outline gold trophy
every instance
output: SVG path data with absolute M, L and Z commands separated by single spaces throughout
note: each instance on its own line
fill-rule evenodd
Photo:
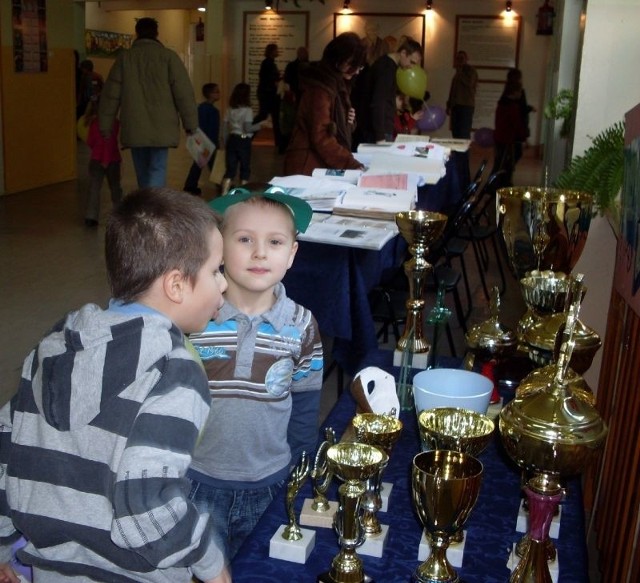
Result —
M 330 528 L 333 523 L 333 517 L 337 509 L 337 502 L 327 500 L 326 493 L 334 475 L 329 470 L 327 455 L 327 450 L 336 443 L 336 438 L 334 430 L 330 427 L 325 428 L 325 439 L 319 446 L 315 456 L 314 465 L 310 473 L 313 484 L 314 499 L 305 499 L 300 517 L 300 523 L 304 525 Z
M 382 556 L 389 526 L 380 524 L 376 514 L 382 507 L 381 491 L 382 487 L 382 475 L 386 466 L 381 464 L 379 470 L 365 481 L 366 490 L 362 500 L 363 515 L 362 523 L 366 538 L 359 552 L 378 557 Z M 401 421 L 393 415 L 387 415 L 368 413 L 363 413 L 355 416 L 352 421 L 357 441 L 381 448 L 389 456 L 394 445 L 400 437 L 403 425 Z M 386 489 L 390 492 L 392 484 L 387 484 Z
M 524 300 L 527 305 L 527 312 L 518 325 L 518 338 L 521 349 L 528 353 L 532 361 L 541 366 L 553 361 L 554 347 L 560 328 L 564 323 L 567 295 L 571 283 L 568 279 L 584 248 L 592 214 L 592 196 L 584 192 L 538 187 L 511 187 L 497 190 L 499 224 L 506 246 L 512 271 L 520 281 Z M 571 366 L 583 372 L 588 368 L 601 343 L 600 338 L 594 330 L 578 321 L 574 335 L 575 346 Z
M 469 454 L 445 450 L 433 450 L 417 454 L 414 458 L 412 466 L 412 494 L 413 502 L 421 522 L 429 535 L 431 550 L 429 558 L 418 566 L 413 576 L 413 581 L 420 583 L 457 583 L 461 580 L 447 558 L 446 553 L 451 535 L 461 530 L 477 500 L 482 480 L 483 466 L 478 460 Z
M 508 454 L 525 472 L 531 475 L 524 488 L 529 507 L 529 530 L 526 544 L 520 544 L 521 559 L 513 571 L 510 579 L 511 583 L 546 583 L 551 581 L 547 560 L 549 556 L 549 529 L 553 516 L 563 495 L 562 478 L 580 473 L 605 441 L 607 428 L 597 411 L 589 401 L 573 390 L 574 385 L 567 381 L 567 371 L 574 343 L 573 336 L 581 298 L 579 278 L 574 285 L 572 304 L 569 309 L 553 382 L 542 386 L 537 390 L 529 387 L 525 394 L 518 395 L 500 412 L 499 427 L 503 443 Z
M 443 407 L 424 410 L 418 415 L 418 423 L 423 451 L 434 450 L 446 450 L 457 451 L 477 456 L 486 448 L 492 438 L 495 427 L 494 423 L 488 416 L 469 410 L 451 407 Z M 462 529 L 450 536 L 450 545 L 461 545 L 456 547 L 450 546 L 448 557 L 454 566 L 461 566 L 465 546 L 459 544 L 464 542 L 464 533 Z M 421 541 L 419 559 L 423 557 L 426 541 Z
M 412 366 L 416 368 L 427 368 L 430 346 L 424 335 L 424 321 L 423 317 L 425 305 L 424 295 L 427 278 L 433 266 L 427 261 L 428 247 L 442 235 L 447 222 L 447 216 L 440 213 L 414 210 L 396 214 L 395 220 L 401 234 L 408 244 L 412 257 L 404 263 L 404 270 L 409 282 L 409 296 L 406 303 L 407 317 L 403 334 L 398 342 L 394 356 L 394 365 L 400 367 L 404 350 L 412 352 Z
M 270 541 L 269 556 L 299 563 L 305 563 L 315 544 L 315 531 L 307 529 L 300 529 L 295 514 L 294 502 L 297 495 L 309 476 L 310 471 L 309 460 L 305 451 L 303 452 L 299 463 L 291 469 L 286 493 L 286 504 L 288 520 L 288 525 L 281 525 Z
M 364 542 L 365 536 L 361 520 L 360 503 L 365 491 L 363 482 L 379 471 L 380 467 L 387 463 L 388 457 L 380 448 L 366 444 L 353 442 L 341 442 L 330 447 L 327 452 L 330 471 L 343 481 L 338 490 L 340 499 L 339 508 L 334 518 L 334 527 L 339 537 L 340 552 L 334 558 L 329 572 L 319 575 L 317 581 L 323 583 L 363 583 L 366 578 L 361 560 L 355 550 Z

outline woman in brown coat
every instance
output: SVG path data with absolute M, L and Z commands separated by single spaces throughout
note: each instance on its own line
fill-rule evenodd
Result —
M 351 152 L 351 136 L 355 126 L 355 111 L 351 105 L 349 94 L 350 90 L 350 80 L 361 70 L 366 58 L 366 49 L 357 34 L 348 32 L 335 37 L 325 48 L 320 62 L 311 63 L 300 75 L 302 94 L 290 143 L 285 155 L 284 168 L 284 175 L 299 174 L 310 175 L 315 168 L 345 169 L 360 169 L 364 167 L 355 159 Z

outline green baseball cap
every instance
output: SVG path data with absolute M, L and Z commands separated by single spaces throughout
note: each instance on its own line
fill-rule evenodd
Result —
M 312 217 L 313 212 L 311 206 L 304 200 L 300 198 L 286 194 L 284 190 L 279 187 L 272 186 L 261 192 L 252 192 L 244 188 L 235 188 L 231 190 L 226 194 L 213 200 L 209 203 L 210 207 L 222 214 L 232 205 L 242 202 L 254 197 L 259 198 L 266 198 L 280 203 L 286 207 L 292 213 L 295 228 L 297 232 L 305 232 L 309 225 Z

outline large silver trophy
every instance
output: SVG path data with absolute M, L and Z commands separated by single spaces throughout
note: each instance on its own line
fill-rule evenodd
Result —
M 499 189 L 497 195 L 499 226 L 505 242 L 511 269 L 520 282 L 524 300 L 527 306 L 527 312 L 519 322 L 517 331 L 520 348 L 527 351 L 532 361 L 541 366 L 555 361 L 557 337 L 565 323 L 569 289 L 571 288 L 571 273 L 585 246 L 593 210 L 592 196 L 584 192 L 540 187 L 512 187 Z M 597 333 L 578 321 L 575 325 L 573 353 L 571 367 L 579 372 L 586 371 L 601 343 Z

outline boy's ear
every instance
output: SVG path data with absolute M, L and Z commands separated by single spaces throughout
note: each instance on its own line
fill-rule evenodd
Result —
M 181 271 L 177 269 L 174 269 L 164 274 L 163 279 L 163 289 L 166 297 L 175 303 L 182 303 L 184 297 L 185 287 L 187 283 Z
M 291 249 L 290 254 L 289 260 L 287 265 L 287 269 L 289 269 L 292 265 L 294 259 L 298 249 L 298 243 L 299 242 L 295 241 L 294 242 Z

